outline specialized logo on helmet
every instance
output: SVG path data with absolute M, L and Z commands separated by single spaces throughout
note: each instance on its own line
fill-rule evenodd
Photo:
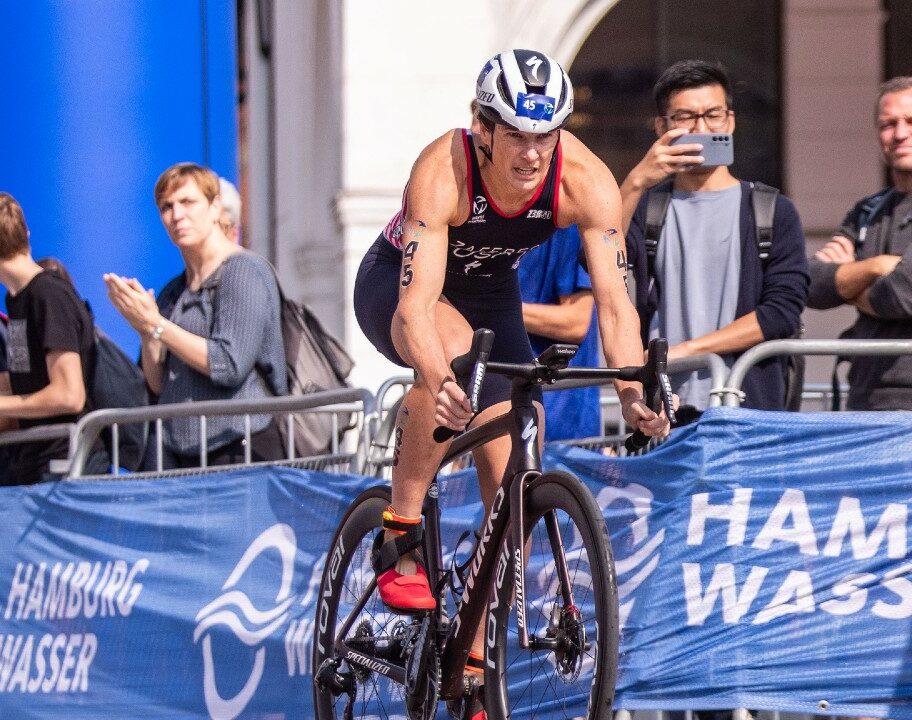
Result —
M 615 553 L 615 567 L 618 578 L 619 608 L 619 619 L 621 627 L 625 625 L 635 603 L 634 592 L 657 568 L 660 558 L 659 548 L 664 540 L 665 530 L 661 529 L 650 537 L 648 518 L 652 508 L 653 493 L 643 485 L 632 484 L 625 487 L 607 487 L 598 493 L 597 500 L 599 507 L 606 508 L 617 502 L 631 505 L 636 519 L 623 531 L 617 543 L 613 535 L 612 543 Z
M 272 526 L 257 537 L 246 550 L 222 587 L 223 594 L 201 609 L 195 618 L 198 622 L 193 637 L 195 643 L 201 638 L 204 672 L 204 694 L 206 706 L 212 720 L 233 720 L 243 712 L 257 690 L 263 674 L 266 649 L 260 646 L 256 651 L 252 668 L 242 689 L 233 697 L 223 698 L 218 691 L 210 630 L 217 625 L 224 625 L 240 642 L 249 647 L 259 646 L 289 619 L 289 611 L 295 599 L 291 592 L 295 556 L 297 549 L 294 533 L 289 525 L 280 523 Z M 275 607 L 268 610 L 257 609 L 243 592 L 234 588 L 257 558 L 272 549 L 277 550 L 281 559 L 282 574 Z
M 543 60 L 537 57 L 538 56 L 533 56 L 527 60 L 525 64 L 531 68 L 532 68 L 532 77 L 537 81 L 541 81 L 538 77 L 538 73 L 541 65 L 543 64 Z

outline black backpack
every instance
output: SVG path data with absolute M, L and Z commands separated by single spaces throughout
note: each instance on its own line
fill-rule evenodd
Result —
M 346 379 L 352 370 L 354 362 L 336 338 L 326 331 L 318 319 L 304 303 L 291 300 L 286 297 L 277 280 L 281 301 L 281 317 L 290 395 L 301 395 L 327 390 L 350 387 Z M 299 413 L 293 416 L 293 435 L 296 452 L 300 457 L 328 452 L 333 437 L 332 418 L 329 414 Z M 283 417 L 278 429 L 287 445 L 287 424 Z M 347 421 L 339 424 L 340 433 L 352 427 L 352 416 Z
M 149 404 L 149 395 L 142 371 L 111 338 L 95 324 L 94 329 L 94 356 L 91 366 L 91 374 L 88 390 L 92 409 L 141 407 Z M 118 424 L 118 465 L 131 471 L 138 470 L 143 458 L 148 434 L 148 423 Z M 107 452 L 113 463 L 113 433 L 111 428 L 106 428 L 101 436 Z
M 754 218 L 758 256 L 765 271 L 768 264 L 770 251 L 774 240 L 773 233 L 776 200 L 779 193 L 777 189 L 759 182 L 753 182 L 751 186 L 751 202 Z M 647 201 L 645 224 L 645 243 L 647 259 L 648 276 L 652 282 L 656 279 L 655 264 L 658 245 L 672 195 L 673 181 L 667 180 L 654 187 L 650 192 Z M 792 411 L 800 411 L 802 390 L 804 382 L 806 359 L 803 355 L 787 355 L 783 370 L 785 378 L 785 409 Z M 803 324 L 793 337 L 800 338 L 803 333 Z

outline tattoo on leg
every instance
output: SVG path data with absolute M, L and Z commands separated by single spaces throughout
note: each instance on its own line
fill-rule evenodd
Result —
M 394 466 L 398 466 L 402 442 L 403 430 L 402 426 L 400 425 L 395 428 L 395 436 L 392 465 Z

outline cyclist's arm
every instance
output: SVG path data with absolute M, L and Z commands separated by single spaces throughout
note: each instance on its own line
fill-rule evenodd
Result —
M 618 186 L 608 168 L 590 151 L 571 135 L 562 131 L 565 173 L 561 185 L 561 197 L 558 224 L 563 225 L 574 222 L 578 224 L 591 278 L 604 354 L 609 366 L 642 365 L 643 349 L 639 334 L 638 316 L 628 296 L 626 247 L 621 226 L 621 201 Z M 640 384 L 617 380 L 615 386 L 628 420 L 648 434 L 659 434 L 667 431 L 667 422 L 659 418 L 641 403 L 642 391 Z
M 399 352 L 433 390 L 437 390 L 451 374 L 441 336 L 436 323 L 436 305 L 440 301 L 446 269 L 449 224 L 456 221 L 459 198 L 459 187 L 454 170 L 453 146 L 458 139 L 451 133 L 428 146 L 413 166 L 408 187 L 408 212 L 403 224 L 402 244 L 403 254 L 399 285 L 399 301 L 393 320 L 393 336 Z

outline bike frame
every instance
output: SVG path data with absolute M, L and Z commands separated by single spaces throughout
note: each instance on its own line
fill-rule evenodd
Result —
M 468 432 L 454 440 L 444 459 L 445 463 L 496 438 L 509 434 L 511 438 L 511 452 L 501 484 L 488 511 L 480 538 L 476 543 L 466 577 L 462 596 L 449 628 L 441 656 L 441 681 L 440 694 L 445 700 L 463 695 L 463 672 L 476 631 L 488 606 L 495 569 L 505 572 L 509 566 L 498 569 L 498 551 L 507 533 L 511 532 L 511 552 L 516 585 L 517 622 L 520 632 L 520 645 L 524 648 L 531 646 L 525 623 L 524 560 L 524 491 L 528 483 L 541 475 L 541 458 L 538 441 L 538 413 L 532 399 L 532 383 L 518 378 L 512 382 L 511 410 Z M 428 494 L 427 518 L 434 527 L 430 527 L 428 549 L 433 559 L 433 577 L 440 584 L 444 577 L 439 530 L 439 504 L 435 492 Z M 569 574 L 563 556 L 556 559 L 562 587 L 569 592 Z M 438 609 L 442 612 L 443 595 L 441 591 L 438 595 Z M 488 369 L 496 371 L 496 363 L 490 363 Z
M 542 474 L 538 412 L 533 400 L 533 389 L 537 383 L 564 379 L 587 380 L 594 385 L 609 379 L 642 380 L 645 367 L 605 368 L 579 368 L 551 367 L 488 362 L 485 370 L 512 376 L 511 410 L 455 437 L 440 466 L 490 441 L 508 435 L 511 439 L 511 451 L 501 484 L 487 513 L 481 535 L 474 547 L 461 599 L 451 620 L 437 628 L 442 644 L 439 696 L 445 700 L 461 698 L 465 692 L 463 673 L 476 630 L 488 606 L 495 573 L 507 572 L 512 562 L 519 643 L 522 648 L 545 649 L 550 647 L 546 639 L 530 637 L 526 626 L 525 587 L 524 493 L 528 484 Z M 445 621 L 444 596 L 446 573 L 444 569 L 440 536 L 439 487 L 435 476 L 429 487 L 423 507 L 425 521 L 424 562 L 437 599 L 437 619 Z M 377 672 L 402 685 L 407 683 L 407 668 L 362 653 L 348 646 L 344 639 L 375 588 L 377 581 L 371 580 L 348 619 L 336 634 L 335 650 L 344 658 Z M 562 588 L 563 600 L 568 607 L 574 604 L 569 573 L 563 551 L 557 518 L 552 510 L 544 518 Z M 511 535 L 507 553 L 497 553 L 509 531 Z M 485 624 L 487 637 L 493 630 L 490 616 Z

